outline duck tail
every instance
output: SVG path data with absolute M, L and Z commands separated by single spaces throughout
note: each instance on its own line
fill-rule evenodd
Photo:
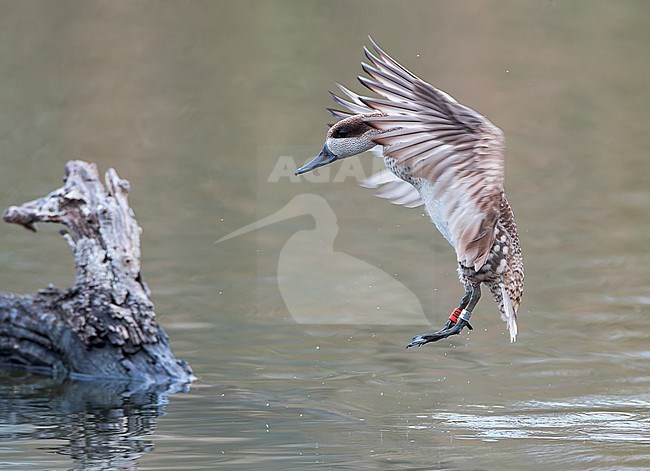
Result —
M 505 288 L 505 284 L 500 284 L 502 302 L 501 317 L 507 324 L 508 329 L 510 334 L 510 339 L 512 343 L 516 342 L 516 339 L 518 331 L 516 319 L 517 315 L 510 298 Z

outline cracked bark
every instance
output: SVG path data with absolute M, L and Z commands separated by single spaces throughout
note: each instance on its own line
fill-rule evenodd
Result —
M 0 364 L 16 366 L 39 372 L 61 374 L 76 377 L 96 377 L 160 382 L 167 381 L 189 381 L 194 377 L 186 361 L 176 359 L 171 351 L 166 333 L 156 321 L 149 290 L 142 278 L 140 268 L 140 228 L 128 203 L 129 183 L 110 168 L 105 175 L 105 186 L 101 182 L 96 165 L 82 161 L 69 161 L 65 168 L 64 185 L 46 196 L 5 210 L 2 219 L 34 231 L 38 222 L 63 224 L 68 230 L 61 231 L 72 251 L 78 274 L 73 287 L 62 291 L 51 285 L 30 297 L 0 292 Z

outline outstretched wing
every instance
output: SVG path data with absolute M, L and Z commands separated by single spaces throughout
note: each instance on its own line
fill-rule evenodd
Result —
M 448 224 L 450 235 L 460 262 L 477 270 L 484 265 L 493 243 L 494 226 L 498 217 L 504 178 L 504 139 L 501 130 L 484 117 L 411 73 L 378 47 L 371 39 L 375 53 L 365 49 L 366 55 L 371 64 L 363 63 L 362 67 L 369 77 L 359 77 L 361 83 L 384 98 L 370 98 L 355 96 L 361 103 L 386 115 L 366 120 L 370 125 L 384 131 L 374 141 L 384 146 L 384 154 L 395 159 L 396 165 L 409 168 L 413 178 L 428 179 L 434 198 L 442 204 L 442 216 Z
M 340 120 L 354 115 L 372 113 L 374 110 L 362 102 L 360 96 L 338 83 L 336 85 L 347 98 L 347 99 L 340 97 L 332 92 L 329 92 L 334 101 L 339 105 L 346 109 L 348 111 L 343 111 L 331 108 L 327 108 L 332 116 Z

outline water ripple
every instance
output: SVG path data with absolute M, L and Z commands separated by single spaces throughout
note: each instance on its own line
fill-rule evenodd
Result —
M 503 409 L 498 406 L 474 405 L 464 406 L 464 409 L 476 409 L 478 413 L 458 412 L 442 412 L 431 415 L 432 418 L 456 429 L 466 429 L 457 438 L 475 438 L 488 441 L 502 439 L 533 439 L 583 441 L 650 443 L 650 399 L 642 398 L 583 397 L 564 402 L 560 401 L 528 401 L 519 404 L 512 413 L 503 413 Z

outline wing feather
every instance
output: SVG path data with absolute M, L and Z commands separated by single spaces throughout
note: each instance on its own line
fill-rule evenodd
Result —
M 376 190 L 375 195 L 381 198 L 388 199 L 391 203 L 401 205 L 410 208 L 414 208 L 424 204 L 417 189 L 407 182 L 401 179 L 388 170 L 381 170 L 359 183 L 363 187 Z
M 374 112 L 374 110 L 362 101 L 360 96 L 338 83 L 336 85 L 340 90 L 348 99 L 343 98 L 330 91 L 329 93 L 334 101 L 348 111 L 344 111 L 327 108 L 331 115 L 338 119 L 344 119 L 351 116 L 359 114 L 366 114 Z
M 500 196 L 503 191 L 504 169 L 504 139 L 501 130 L 475 111 L 459 103 L 449 95 L 417 77 L 378 47 L 371 39 L 374 52 L 364 48 L 366 57 L 371 62 L 361 65 L 368 76 L 359 78 L 363 85 L 377 94 L 382 98 L 369 98 L 352 94 L 354 109 L 346 104 L 351 102 L 336 102 L 352 111 L 364 106 L 374 111 L 381 111 L 386 115 L 367 119 L 368 124 L 383 131 L 374 141 L 384 146 L 384 154 L 394 159 L 397 166 L 408 167 L 413 178 L 425 179 L 434 190 L 434 196 L 440 199 L 459 261 L 478 270 L 485 262 L 493 243 L 494 226 L 498 216 Z M 396 189 L 392 193 L 393 198 L 400 199 L 399 193 Z

